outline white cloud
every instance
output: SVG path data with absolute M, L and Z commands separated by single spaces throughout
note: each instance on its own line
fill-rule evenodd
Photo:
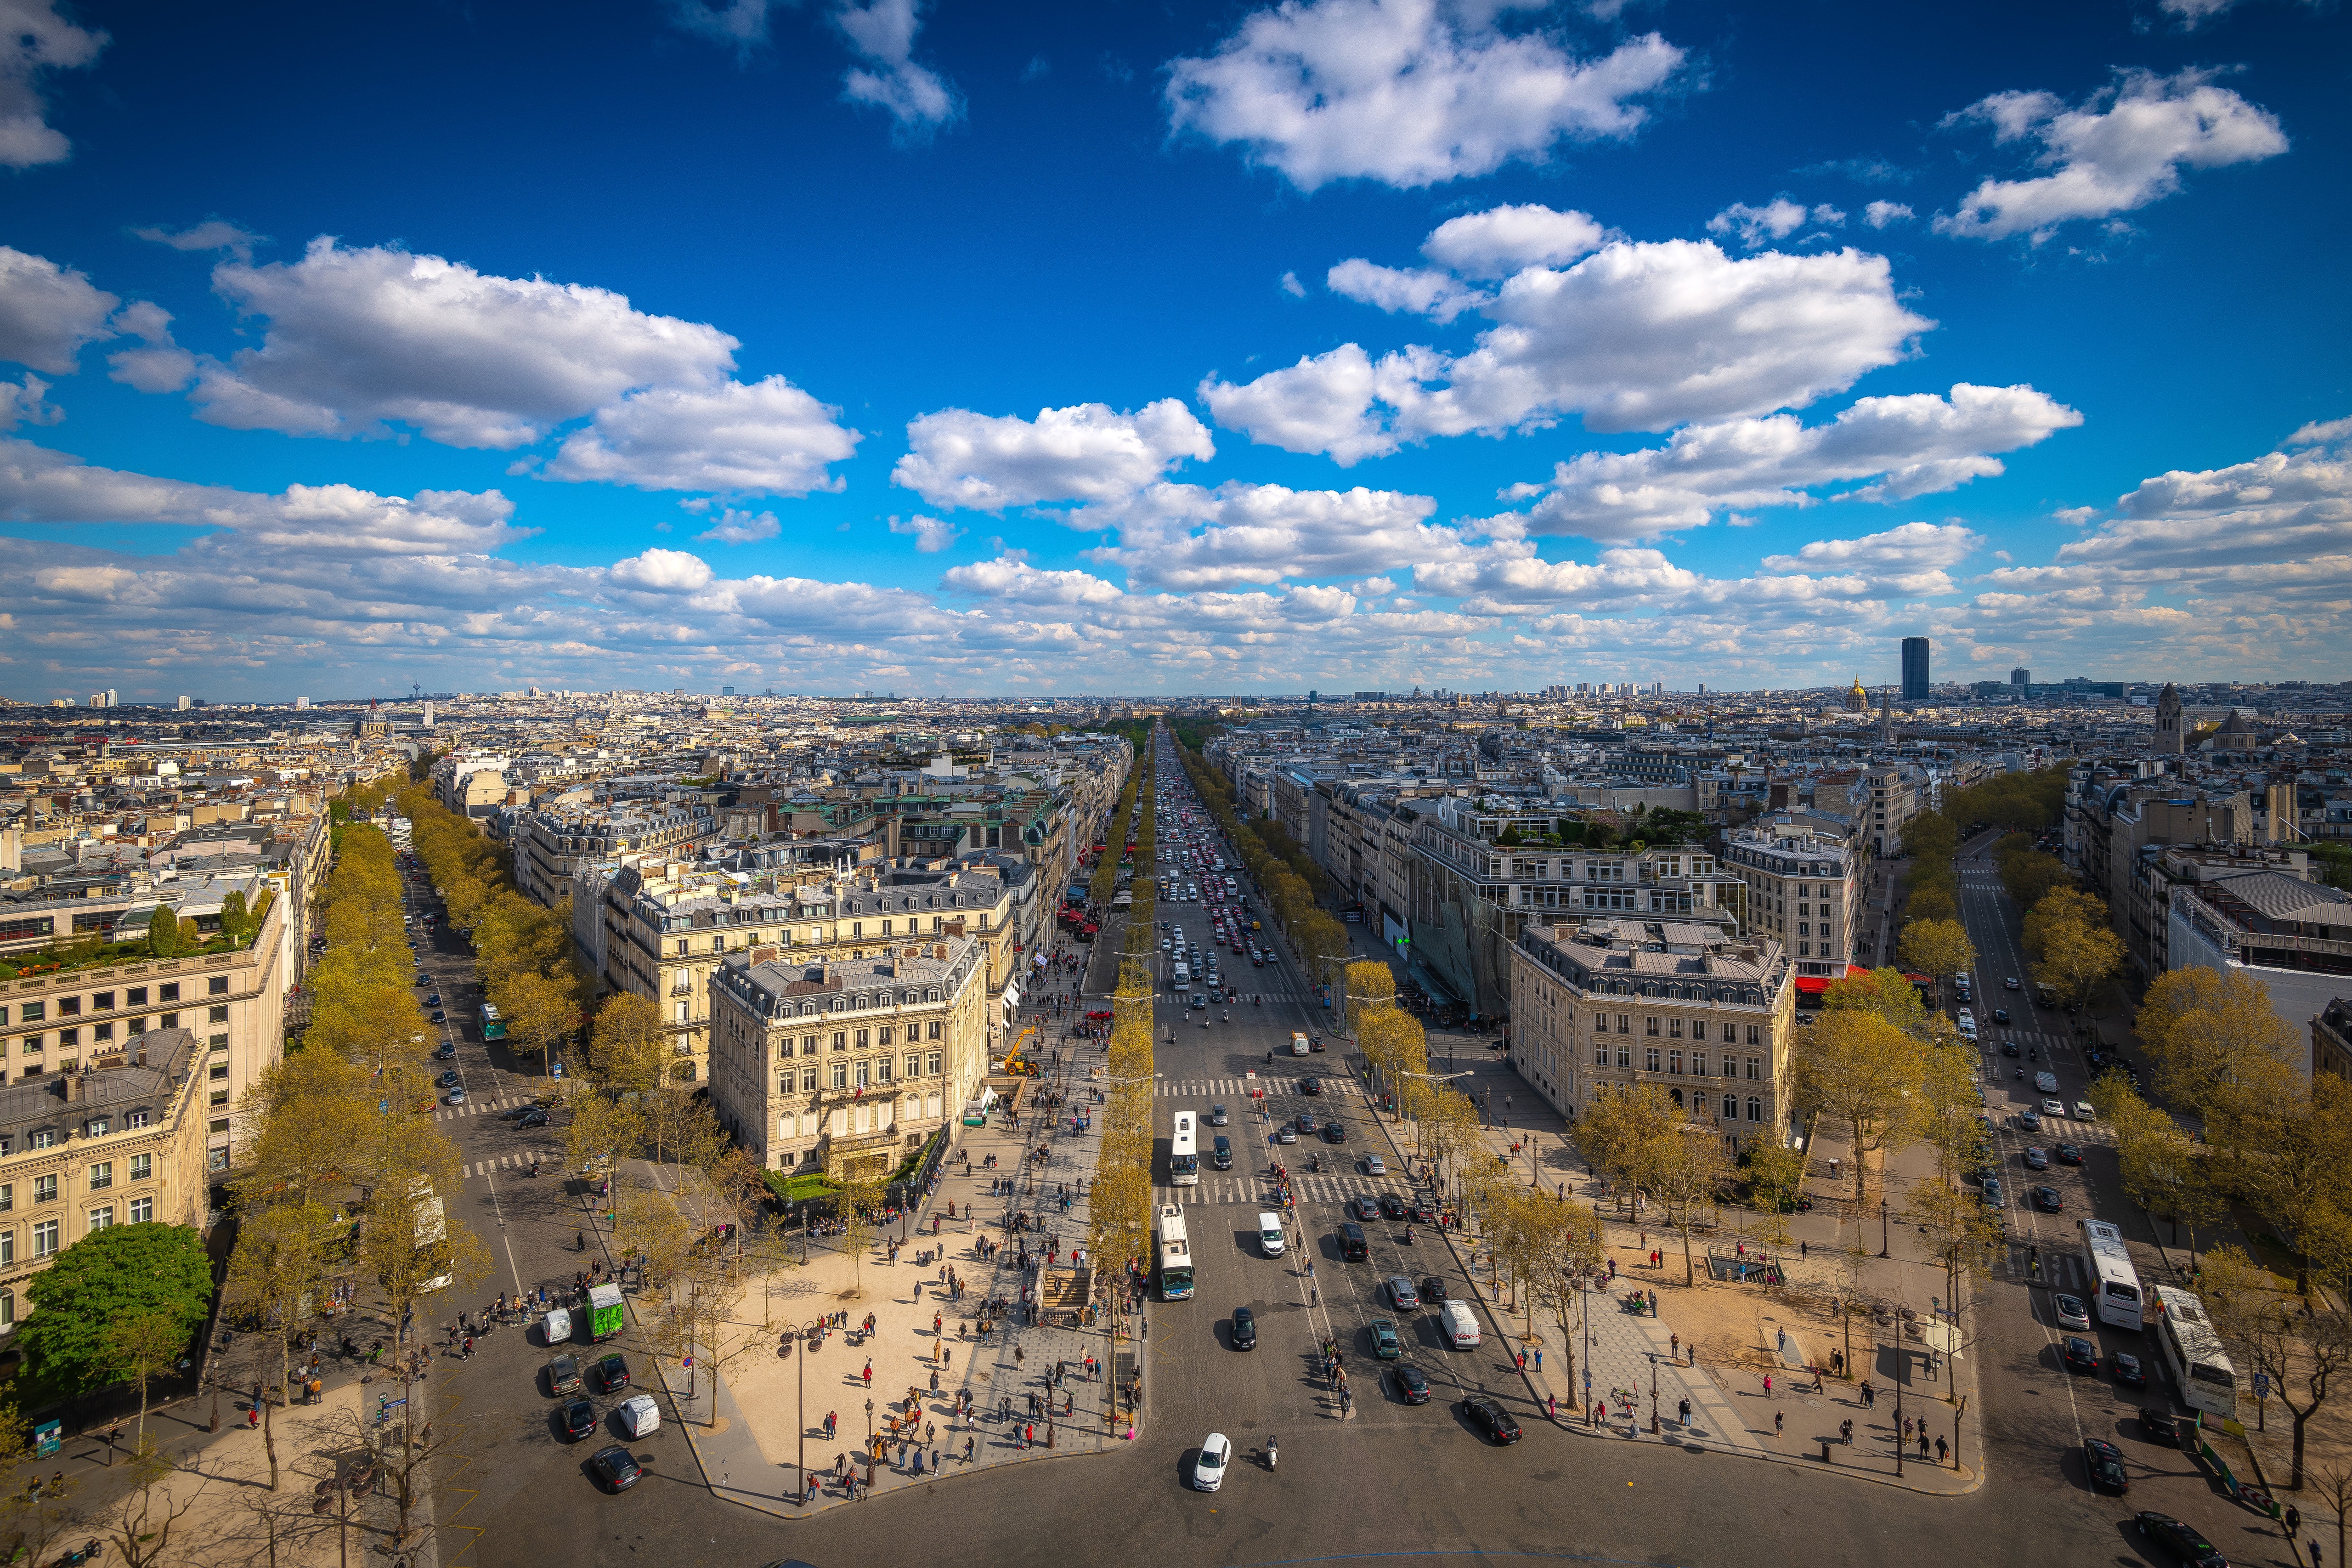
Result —
M 621 294 L 590 286 L 497 277 L 436 257 L 380 247 L 345 248 L 320 236 L 297 263 L 257 267 L 225 262 L 214 272 L 215 288 L 243 311 L 268 321 L 263 346 L 206 366 L 194 394 L 204 419 L 232 427 L 274 429 L 289 434 L 347 436 L 373 432 L 385 421 L 403 421 L 444 445 L 506 449 L 535 442 L 556 424 L 616 403 L 634 387 L 713 383 L 732 368 L 737 340 L 713 327 L 637 311 Z
M 1210 434 L 1180 401 L 1169 397 L 1130 413 L 1117 412 L 1099 403 L 1042 410 L 1033 421 L 951 408 L 919 416 L 907 426 L 910 449 L 893 468 L 892 480 L 938 506 L 1000 513 L 1004 508 L 1055 500 L 1101 501 L 1129 495 L 1153 482 L 1186 457 L 1204 461 L 1215 455 Z
M 954 567 L 945 574 L 940 584 L 945 590 L 1015 604 L 1061 606 L 1117 605 L 1128 596 L 1115 584 L 1084 571 L 1046 571 L 1032 567 L 1024 561 L 1008 555 L 986 562 Z
M 241 261 L 250 261 L 253 247 L 266 239 L 226 220 L 213 219 L 198 223 L 184 230 L 173 231 L 157 226 L 132 229 L 133 237 L 158 243 L 181 251 L 225 250 Z
M 672 19 L 681 29 L 737 50 L 740 58 L 768 41 L 770 0 L 668 0 Z
M 961 110 L 955 92 L 937 72 L 912 61 L 913 40 L 920 26 L 916 0 L 873 0 L 866 5 L 845 5 L 834 15 L 835 23 L 872 68 L 854 68 L 845 75 L 845 98 L 886 109 L 903 134 L 925 134 L 956 117 Z
M 2135 209 L 2178 192 L 2183 167 L 2210 168 L 2259 161 L 2284 153 L 2289 145 L 2275 116 L 2212 81 L 2210 71 L 2189 69 L 2167 77 L 2134 70 L 2073 110 L 2052 93 L 2015 91 L 1994 94 L 1947 118 L 1946 124 L 1979 121 L 1992 127 L 1997 143 L 2037 142 L 2036 162 L 2053 172 L 2023 180 L 1985 179 L 1951 214 L 1937 216 L 1935 226 L 1939 233 L 1990 239 L 2028 232 L 2040 238 L 2068 220 L 2097 218 Z
M 2329 421 L 2307 423 L 2296 430 L 2282 444 L 2282 447 L 2290 447 L 2341 442 L 2352 437 L 2352 416 Z
M 1865 577 L 1874 596 L 1940 596 L 1957 591 L 1948 572 L 1984 543 L 1983 539 L 1963 525 L 1913 522 L 1859 539 L 1839 539 L 1811 542 L 1793 554 L 1767 556 L 1761 563 L 1764 572 L 1778 574 L 1831 573 Z
M 2179 22 L 2184 31 L 2189 31 L 2205 22 L 2217 17 L 2232 8 L 2236 0 L 2158 0 L 2158 8 Z
M 1423 256 L 1465 278 L 1501 278 L 1530 266 L 1551 267 L 1564 266 L 1599 248 L 1608 238 L 1607 231 L 1594 219 L 1580 211 L 1559 211 L 1538 205 L 1500 206 L 1452 218 L 1433 230 L 1422 246 Z
M 45 399 L 49 384 L 27 371 L 20 384 L 0 381 L 0 431 L 14 430 L 21 425 L 44 426 L 55 425 L 63 419 L 63 411 Z
M 1613 243 L 1562 271 L 1529 267 L 1509 279 L 1482 311 L 1496 323 L 1480 334 L 1475 351 L 1456 358 L 1417 345 L 1374 361 L 1352 343 L 1238 385 L 1210 379 L 1199 389 L 1219 423 L 1289 451 L 1326 451 L 1343 465 L 1432 436 L 1504 432 L 1549 424 L 1572 412 L 1592 431 L 1650 429 L 1804 405 L 1906 354 L 1912 338 L 1933 325 L 1896 301 L 1885 258 L 1846 249 L 1805 257 L 1774 251 L 1735 260 L 1709 242 Z
M 113 335 L 106 319 L 119 302 L 116 296 L 94 287 L 85 274 L 42 258 L 0 245 L 0 358 L 58 374 L 74 374 L 81 347 Z
M 2340 436 L 2333 441 L 2210 470 L 2175 470 L 2147 479 L 2115 503 L 2116 517 L 2084 538 L 2068 542 L 2056 552 L 2061 565 L 2090 565 L 2132 574 L 2207 574 L 2258 563 L 2318 560 L 2352 552 L 2352 455 Z
M 780 521 L 772 512 L 762 512 L 755 515 L 745 510 L 723 508 L 717 524 L 695 537 L 699 541 L 711 541 L 732 545 L 747 544 L 777 537 L 781 531 Z
M 609 577 L 621 585 L 651 593 L 668 594 L 697 591 L 709 585 L 716 576 L 708 563 L 688 552 L 653 548 L 616 563 L 608 571 Z
M 838 410 L 825 405 L 779 375 L 755 383 L 724 382 L 712 386 L 657 387 L 630 394 L 616 405 L 597 410 L 591 426 L 569 436 L 545 471 L 550 479 L 611 482 L 645 489 L 715 489 L 745 494 L 804 495 L 815 490 L 838 491 L 844 484 L 826 466 L 850 458 L 861 436 L 837 424 Z
M 61 17 L 55 0 L 0 0 L 0 167 L 26 168 L 65 161 L 71 152 L 68 139 L 47 124 L 39 79 L 46 72 L 88 67 L 110 41 L 107 33 L 79 27 Z
M 1294 298 L 1305 298 L 1306 289 L 1294 270 L 1285 270 L 1278 281 L 1278 287 L 1286 293 Z
M 1429 315 L 1440 322 L 1450 321 L 1464 310 L 1484 302 L 1487 296 L 1461 285 L 1447 272 L 1431 269 L 1402 270 L 1381 266 L 1361 258 L 1350 258 L 1329 268 L 1326 285 L 1334 292 L 1387 310 Z
M 1071 520 L 1076 523 L 1116 521 L 1120 542 L 1088 552 L 1092 560 L 1126 568 L 1132 585 L 1189 590 L 1380 571 L 1401 563 L 1451 558 L 1465 548 L 1457 531 L 1427 525 L 1436 505 L 1431 498 L 1359 487 L 1346 490 L 1296 490 L 1281 486 L 1233 482 L 1212 489 L 1189 485 L 1159 485 L 1118 507 L 1090 509 Z
M 1408 189 L 1491 172 L 1514 158 L 1540 163 L 1562 138 L 1626 138 L 1643 125 L 1647 112 L 1633 100 L 1663 86 L 1683 64 L 1684 52 L 1653 34 L 1626 41 L 1603 58 L 1579 61 L 1539 34 L 1506 35 L 1494 26 L 1495 5 L 1421 0 L 1287 0 L 1276 8 L 1252 13 L 1213 56 L 1171 61 L 1166 98 L 1172 127 L 1246 147 L 1252 158 L 1308 191 L 1337 179 L 1365 178 Z
M 1865 206 L 1865 221 L 1871 228 L 1882 230 L 1898 223 L 1911 221 L 1916 215 L 1908 205 L 1881 200 L 1874 200 Z
M 894 514 L 887 521 L 888 531 L 894 534 L 914 536 L 918 552 L 935 553 L 947 550 L 963 532 L 961 529 L 940 520 L 919 515 L 903 521 Z
M 161 394 L 184 389 L 198 372 L 197 356 L 176 345 L 170 331 L 171 314 L 150 301 L 136 301 L 119 311 L 110 324 L 116 333 L 138 336 L 145 346 L 119 352 L 109 356 L 110 378 L 145 393 Z
M 1806 225 L 1810 211 L 1805 205 L 1780 196 L 1761 208 L 1735 203 L 1712 217 L 1706 226 L 1709 232 L 1723 236 L 1736 236 L 1743 245 L 1752 249 L 1766 242 L 1783 238 Z

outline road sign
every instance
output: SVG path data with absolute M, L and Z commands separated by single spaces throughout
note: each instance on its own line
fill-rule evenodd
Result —
M 2258 1372 L 2253 1374 L 2254 1396 L 2258 1401 L 2267 1399 L 2270 1388 L 2270 1378 L 2266 1373 Z

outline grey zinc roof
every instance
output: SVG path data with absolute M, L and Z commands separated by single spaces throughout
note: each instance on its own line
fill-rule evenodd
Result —
M 2352 925 L 2352 898 L 2340 890 L 2310 883 L 2280 872 L 2265 870 L 2227 879 L 2221 886 L 2269 920 L 2332 925 Z

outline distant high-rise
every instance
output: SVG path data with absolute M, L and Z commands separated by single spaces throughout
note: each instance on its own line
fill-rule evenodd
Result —
M 2021 689 L 2032 685 L 2031 670 L 2024 668 L 2013 668 L 2010 674 L 2010 685 L 2014 689 Z
M 1906 700 L 1919 700 L 1928 698 L 1930 683 L 1930 640 L 1923 637 L 1904 638 L 1901 645 L 1902 695 Z
M 2160 691 L 2157 705 L 2155 751 L 2160 754 L 2182 754 L 2185 750 L 2185 737 L 2183 733 L 2183 702 L 2175 686 L 2168 681 Z
M 183 711 L 187 710 L 191 705 L 191 700 L 189 696 L 183 694 L 176 698 L 176 709 Z
M 435 703 L 429 700 L 423 702 L 422 714 L 422 724 L 424 729 L 432 730 L 436 725 Z
M 735 688 L 731 685 L 724 685 L 722 688 L 722 695 L 727 696 L 731 696 L 735 695 Z

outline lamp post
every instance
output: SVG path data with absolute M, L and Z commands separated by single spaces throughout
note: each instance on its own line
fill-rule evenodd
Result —
M 866 1487 L 870 1493 L 874 1486 L 875 1468 L 875 1453 L 873 1440 L 873 1423 L 874 1403 L 870 1397 L 865 1401 L 865 1411 L 867 1422 L 867 1435 L 866 1446 Z
M 796 1453 L 797 1502 L 804 1504 L 807 1495 L 807 1471 L 805 1462 L 805 1370 L 807 1360 L 818 1342 L 823 1320 L 814 1320 L 790 1331 L 787 1342 L 801 1341 L 799 1352 L 797 1409 L 800 1436 Z
M 1878 1256 L 1883 1259 L 1890 1257 L 1888 1223 L 1889 1212 L 1889 1205 L 1887 1198 L 1882 1194 L 1882 1250 Z

